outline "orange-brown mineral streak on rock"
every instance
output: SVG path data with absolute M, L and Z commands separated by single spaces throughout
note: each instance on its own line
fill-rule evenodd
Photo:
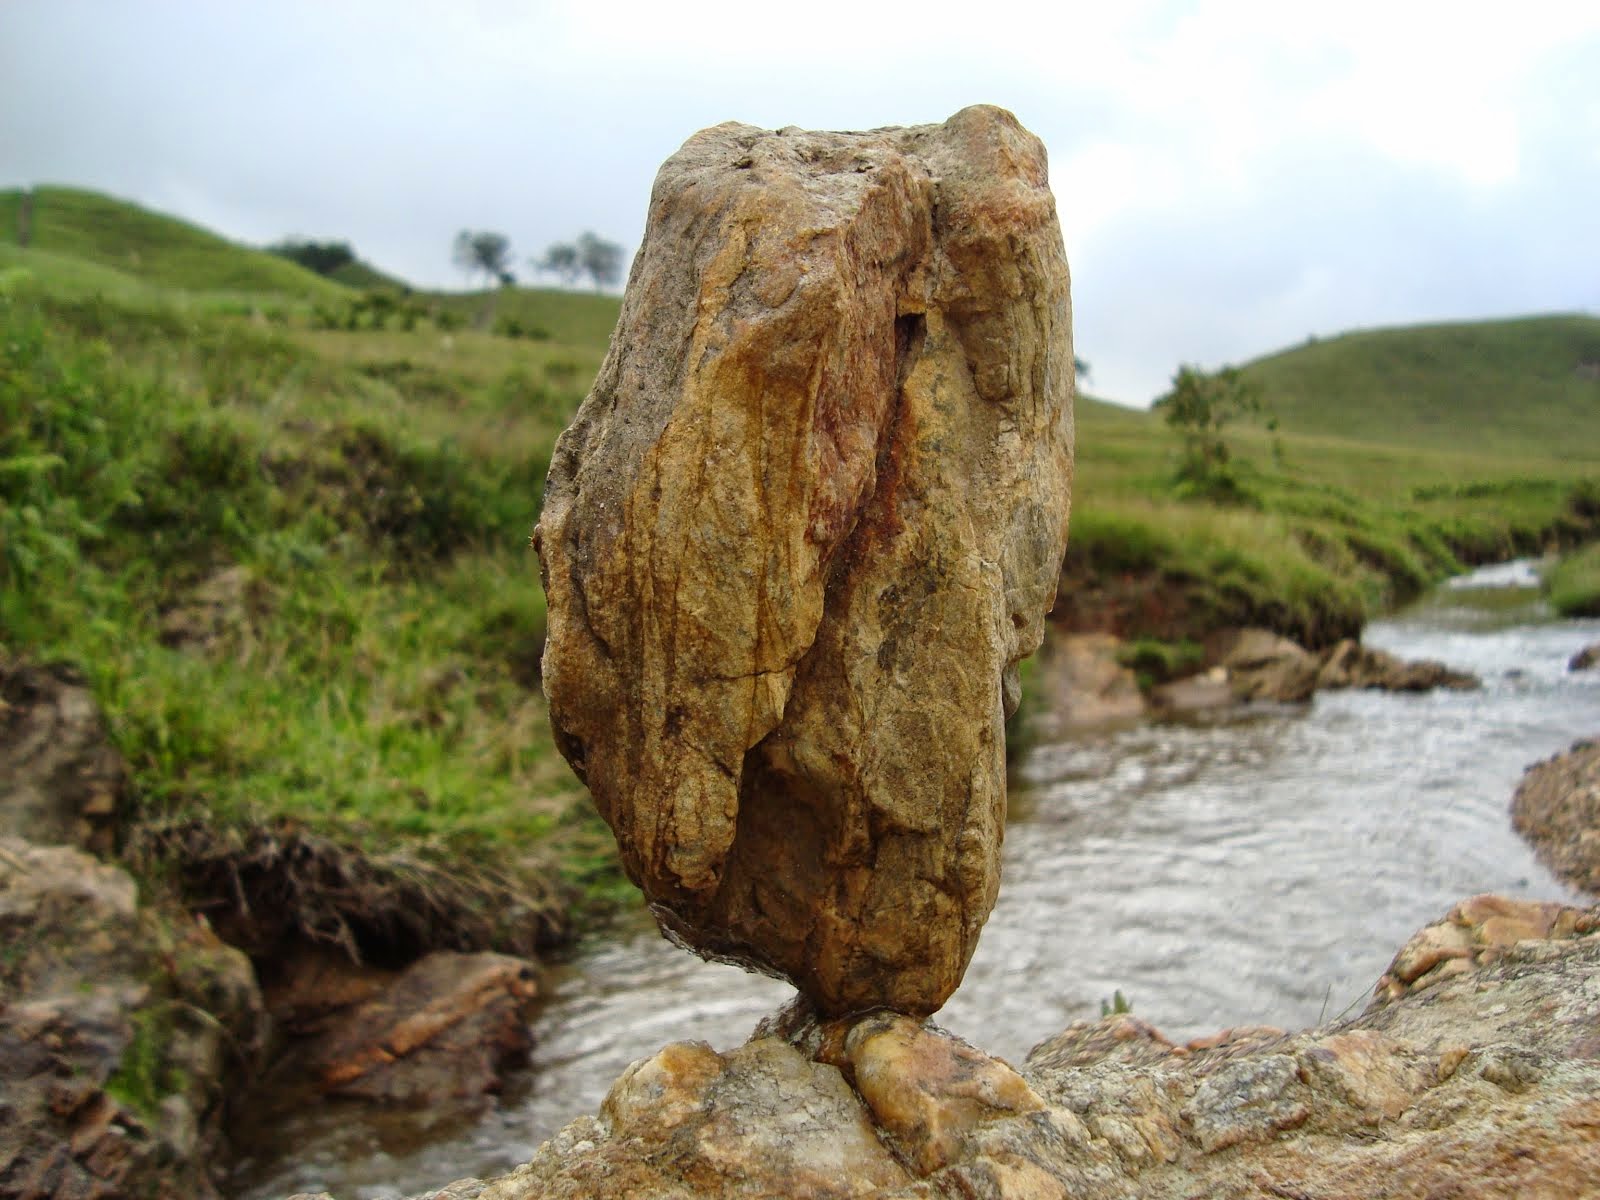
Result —
M 785 973 L 830 1013 L 885 1004 L 921 1013 L 935 1010 L 959 981 L 995 896 L 1004 799 L 1002 675 L 1038 646 L 1065 542 L 1072 450 L 1069 284 L 1040 144 L 1001 109 L 970 108 L 938 127 L 835 135 L 723 125 L 695 136 L 662 168 L 610 356 L 553 460 L 538 538 L 551 613 L 543 679 L 559 741 L 616 833 L 625 864 L 675 934 L 698 949 Z

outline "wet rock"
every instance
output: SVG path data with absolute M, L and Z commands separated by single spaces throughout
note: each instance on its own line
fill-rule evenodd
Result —
M 1401 692 L 1419 692 L 1443 688 L 1455 690 L 1471 690 L 1481 687 L 1481 681 L 1472 673 L 1458 671 L 1434 660 L 1406 661 L 1384 651 L 1366 647 L 1351 639 L 1344 639 L 1324 654 L 1316 681 L 1319 691 L 1345 688 L 1374 689 Z
M 581 1118 L 543 1146 L 529 1164 L 485 1189 L 482 1200 L 632 1196 L 672 1197 L 721 1196 L 777 1196 L 823 1200 L 885 1195 L 914 1181 L 878 1137 L 865 1106 L 835 1067 L 811 1062 L 779 1038 L 763 1038 L 721 1056 L 702 1043 L 676 1043 L 628 1068 L 609 1093 L 598 1119 Z
M 1046 736 L 1058 736 L 1069 731 L 1099 728 L 1139 720 L 1145 713 L 1145 703 L 1135 672 L 1118 662 L 1118 653 L 1125 643 L 1114 635 L 1099 633 L 1057 635 L 1049 640 L 1038 658 L 1035 685 L 1046 701 L 1032 721 Z
M 1486 896 L 1462 901 L 1442 923 L 1466 930 L 1475 950 L 1465 971 L 1381 997 L 1356 1019 L 1299 1034 L 1248 1027 L 1179 1047 L 1125 1014 L 1079 1025 L 1035 1050 L 1023 1074 L 932 1027 L 884 1013 L 812 1027 L 784 1020 L 801 1046 L 841 1066 L 838 1071 L 774 1035 L 727 1054 L 680 1043 L 628 1069 L 598 1115 L 573 1122 L 514 1174 L 480 1185 L 482 1200 L 529 1200 L 533 1197 L 830 1195 L 939 1198 L 1071 1197 L 1075 1200 L 1196 1197 L 1565 1197 L 1591 1194 L 1600 1168 L 1600 1040 L 1594 1017 L 1600 989 L 1600 912 Z
M 1567 884 L 1593 894 L 1600 894 L 1600 742 L 1582 740 L 1563 753 L 1529 767 L 1511 802 L 1512 825 L 1534 848 L 1540 860 Z
M 1570 658 L 1567 665 L 1568 670 L 1574 672 L 1592 669 L 1600 664 L 1600 641 L 1585 646 Z
M 0 832 L 42 844 L 75 844 L 102 855 L 111 851 L 126 792 L 126 771 L 122 758 L 109 743 L 102 713 L 80 672 L 63 664 L 42 667 L 0 660 Z
M 1151 693 L 1151 705 L 1162 717 L 1195 716 L 1231 707 L 1238 702 L 1225 668 L 1216 667 L 1204 673 L 1176 680 L 1156 686 Z
M 390 1104 L 416 1105 L 477 1096 L 500 1089 L 504 1067 L 523 1059 L 531 1045 L 530 1009 L 537 990 L 531 964 L 506 955 L 435 952 L 412 964 L 379 994 L 346 1014 L 308 1048 L 305 1059 L 325 1092 Z
M 373 1000 L 395 981 L 398 971 L 355 961 L 333 946 L 302 944 L 277 955 L 263 965 L 261 985 L 263 998 L 277 1029 L 291 1037 L 312 1037 L 327 1032 L 336 1021 L 359 1006 Z
M 1299 645 L 1268 630 L 1247 628 L 1223 631 L 1206 640 L 1206 661 L 1226 670 L 1230 689 L 1237 699 L 1294 703 L 1309 699 L 1317 684 L 1318 666 L 1316 658 Z
M 0 840 L 0 1100 L 0 1196 L 112 1199 L 131 1195 L 215 1197 L 208 1164 L 218 1141 L 226 1069 L 247 1077 L 258 1065 L 265 1034 L 264 1017 L 248 962 L 195 925 L 170 926 L 139 908 L 135 885 L 126 873 L 69 847 L 42 847 L 9 837 Z
M 1041 144 L 1001 109 L 975 106 L 936 126 L 841 134 L 722 125 L 694 136 L 662 167 L 610 354 L 587 401 L 556 447 L 537 536 L 550 612 L 543 678 L 558 743 L 615 833 L 625 866 L 671 934 L 699 951 L 787 976 L 830 1015 L 885 1005 L 920 1014 L 937 1010 L 959 981 L 996 895 L 1004 795 L 1003 719 L 1017 704 L 1014 665 L 1039 646 L 1065 546 L 1072 450 L 1072 365 L 1067 271 Z
M 1397 954 L 1377 986 L 1375 1003 L 1380 1005 L 1454 977 L 1470 974 L 1487 963 L 1492 963 L 1523 942 L 1556 942 L 1600 931 L 1600 910 L 1582 910 L 1558 903 L 1519 900 L 1486 893 L 1461 901 L 1441 920 L 1419 930 Z

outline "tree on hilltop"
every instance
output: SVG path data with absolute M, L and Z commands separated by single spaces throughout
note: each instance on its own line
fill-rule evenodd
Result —
M 301 238 L 287 238 L 268 247 L 268 252 L 295 262 L 323 276 L 331 276 L 341 268 L 356 261 L 356 256 L 349 242 L 337 241 L 322 242 Z
M 456 237 L 453 248 L 453 261 L 471 278 L 482 274 L 488 286 L 498 285 L 507 286 L 515 283 L 515 277 L 510 268 L 512 253 L 509 238 L 497 232 L 462 230 Z
M 621 280 L 624 251 L 622 246 L 586 230 L 572 243 L 563 242 L 552 244 L 541 258 L 533 262 L 537 270 L 557 276 L 566 286 L 572 286 L 581 276 L 588 275 L 597 291 L 614 286 Z
M 615 285 L 621 278 L 624 251 L 620 245 L 601 238 L 591 232 L 585 232 L 578 238 L 577 247 L 579 261 L 582 268 L 592 279 L 597 290 Z
M 555 243 L 550 246 L 542 257 L 532 262 L 536 270 L 557 276 L 567 287 L 576 282 L 582 270 L 576 245 L 569 243 Z

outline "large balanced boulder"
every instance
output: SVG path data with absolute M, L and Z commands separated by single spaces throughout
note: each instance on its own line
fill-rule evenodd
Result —
M 974 106 L 938 126 L 836 134 L 724 124 L 694 136 L 662 166 L 610 353 L 585 404 L 556 447 L 537 533 L 550 616 L 542 675 L 559 744 L 615 833 L 627 871 L 652 901 L 665 930 L 698 950 L 790 977 L 825 1014 L 885 1005 L 920 1014 L 936 1010 L 958 983 L 996 895 L 1004 803 L 1003 719 L 1017 701 L 1014 666 L 1038 647 L 1065 551 L 1073 446 L 1069 279 L 1041 144 L 1003 110 Z

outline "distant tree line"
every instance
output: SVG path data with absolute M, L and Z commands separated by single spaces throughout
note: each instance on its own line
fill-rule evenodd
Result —
M 550 246 L 542 257 L 530 261 L 536 270 L 553 275 L 570 287 L 586 275 L 597 290 L 615 286 L 621 280 L 624 257 L 623 247 L 586 230 L 572 243 L 556 243 Z
M 294 262 L 320 275 L 331 276 L 340 269 L 355 262 L 356 256 L 350 244 L 343 241 L 319 241 L 296 238 L 287 238 L 268 247 L 269 252 Z
M 587 278 L 597 290 L 613 287 L 621 281 L 625 254 L 621 245 L 602 238 L 590 231 L 585 231 L 572 242 L 559 242 L 551 245 L 542 256 L 528 259 L 528 263 L 536 272 L 554 276 L 569 287 Z M 512 268 L 513 256 L 510 239 L 500 232 L 464 230 L 455 237 L 452 258 L 471 280 L 482 277 L 486 286 L 510 286 L 517 281 Z

